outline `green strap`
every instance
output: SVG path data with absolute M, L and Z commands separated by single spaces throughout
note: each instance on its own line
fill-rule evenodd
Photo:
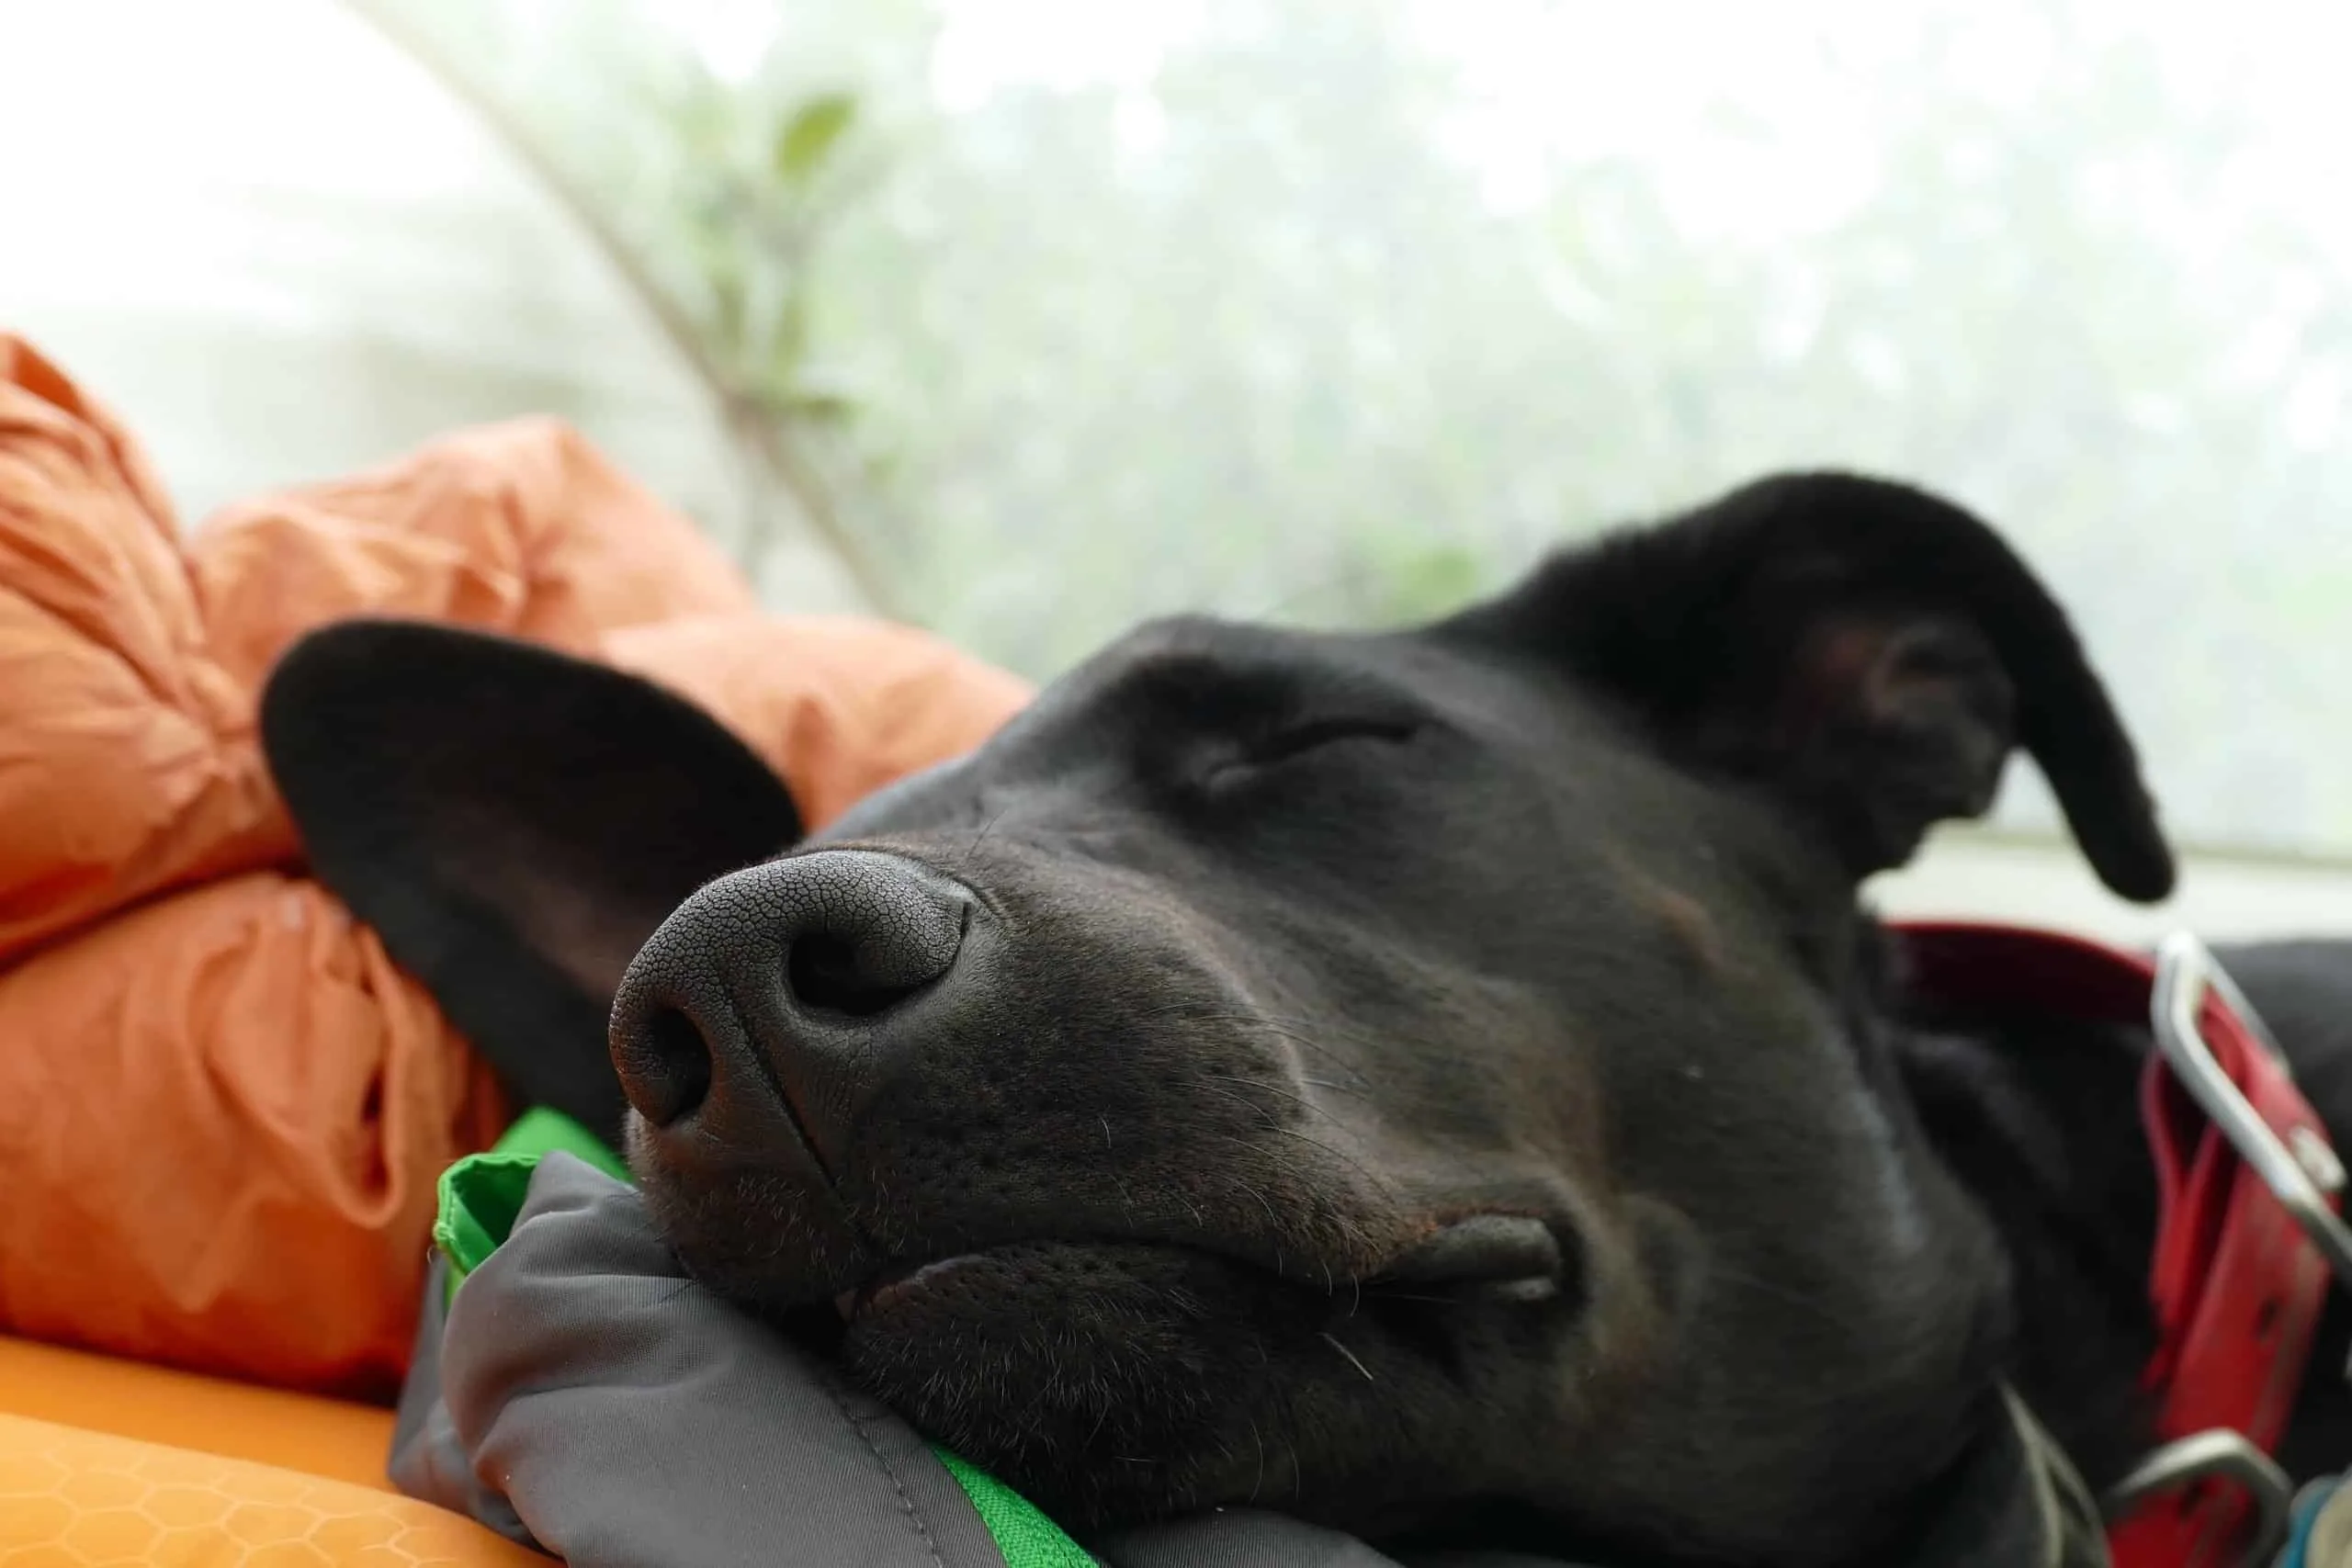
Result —
M 935 1444 L 932 1450 L 954 1475 L 983 1521 L 1009 1568 L 1099 1568 L 1098 1563 L 1045 1515 L 1011 1488 Z
M 532 1174 L 543 1155 L 560 1148 L 624 1182 L 633 1180 L 620 1156 L 576 1122 L 548 1108 L 537 1107 L 525 1112 L 489 1151 L 461 1158 L 442 1174 L 437 1189 L 438 1206 L 432 1240 L 447 1261 L 447 1290 L 453 1297 L 458 1284 L 506 1239 L 525 1201 Z M 932 1449 L 956 1479 L 992 1538 L 1008 1568 L 1099 1568 L 1098 1564 L 1046 1517 L 1012 1489 L 942 1448 Z

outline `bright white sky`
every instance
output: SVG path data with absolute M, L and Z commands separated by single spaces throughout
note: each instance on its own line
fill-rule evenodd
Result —
M 39 224 L 42 243 L 0 243 L 0 299 L 127 303 L 162 294 L 291 324 L 301 304 L 251 265 L 252 221 L 242 209 L 258 195 L 417 209 L 481 187 L 493 157 L 479 129 L 334 0 L 85 0 L 77 6 L 7 6 L 8 88 L 0 94 L 0 136 L 40 155 L 13 158 L 0 178 L 0 227 Z M 1874 133 L 1853 80 L 1882 75 L 1893 42 L 1917 28 L 1922 8 L 1871 0 L 1416 0 L 1420 36 L 1456 70 L 1465 93 L 1447 139 L 1498 206 L 1536 197 L 1551 160 L 1630 154 L 1649 171 L 1686 233 L 1768 244 L 1798 237 L 1835 218 L 1871 186 Z M 2078 0 L 2093 21 L 2082 49 L 2136 35 L 2159 45 L 2179 102 L 2225 104 L 2257 126 L 2257 149 L 2234 176 L 2232 201 L 2285 214 L 2334 254 L 2352 288 L 2352 206 L 2340 199 L 2342 150 L 2352 145 L 2352 103 L 2341 92 L 2342 62 L 2352 57 L 2352 8 L 2290 0 Z M 1151 79 L 1166 48 L 1202 22 L 1205 0 L 947 0 L 947 28 L 933 63 L 933 85 L 949 108 L 970 107 L 1012 86 L 1111 85 L 1129 99 L 1121 128 L 1146 152 L 1159 121 Z M 2034 0 L 1940 0 L 1955 25 L 1939 81 L 1996 98 L 2029 88 L 2059 49 Z M 722 74 L 748 72 L 791 13 L 775 0 L 668 0 L 662 12 Z M 2236 230 L 2211 212 L 2165 209 L 2154 197 L 2138 203 L 2136 219 L 2188 269 Z M 288 243 L 343 244 L 331 225 L 273 234 L 281 265 Z M 2247 374 L 2288 350 L 2249 321 Z M 1727 99 L 1753 110 L 1743 124 L 1710 123 L 1708 106 Z M 550 19 L 567 0 L 504 0 Z
M 1634 152 L 1652 165 L 1684 219 L 1755 237 L 1807 229 L 1838 210 L 1866 181 L 1871 131 L 1839 79 L 1871 71 L 1894 36 L 1915 29 L 1922 8 L 1871 0 L 1419 0 L 1419 30 L 1432 51 L 1452 62 L 1469 93 L 1451 139 L 1495 199 L 1507 205 L 1532 195 L 1546 159 Z M 332 163 L 349 186 L 395 196 L 434 178 L 458 146 L 415 144 L 467 135 L 461 122 L 419 124 L 409 72 L 342 17 L 296 16 L 337 9 L 333 0 L 249 0 L 192 7 L 175 0 L 86 0 L 79 6 L 19 6 L 6 25 L 13 64 L 0 122 L 71 130 L 79 160 L 167 168 L 186 155 L 249 152 L 252 166 L 308 185 Z M 2262 159 L 2245 171 L 2249 197 L 2295 209 L 2352 264 L 2352 212 L 2335 198 L 2352 110 L 2341 92 L 2342 62 L 2352 57 L 2352 8 L 2291 0 L 2089 0 L 2098 40 L 2138 34 L 2160 44 L 2184 101 L 2221 100 L 2251 114 L 2266 133 Z M 1201 0 L 947 0 L 947 24 L 933 83 L 949 107 L 971 107 L 1010 85 L 1114 85 L 1146 104 L 1160 53 L 1201 21 Z M 1959 26 L 1942 78 L 1996 97 L 2032 79 L 2055 47 L 2031 0 L 1944 0 Z M 662 11 L 721 74 L 747 73 L 790 13 L 775 0 L 673 0 Z M 1701 107 L 1725 95 L 1770 108 L 1770 122 L 1727 130 L 1702 122 Z M 152 104 L 152 121 L 77 113 L 90 99 Z M 83 171 L 70 159 L 47 161 L 57 181 L 77 185 Z M 300 69 L 255 69 L 300 55 Z
M 1840 80 L 1869 72 L 1929 8 L 1874 0 L 1419 0 L 1420 37 L 1457 70 L 1469 97 L 1453 134 L 1455 147 L 1501 204 L 1535 194 L 1546 159 L 1634 152 L 1655 165 L 1686 220 L 1754 235 L 1803 231 L 1828 218 L 1866 186 L 1871 130 Z M 2267 133 L 2262 163 L 2246 171 L 2250 198 L 2298 205 L 2352 266 L 2352 215 L 2335 200 L 2352 111 L 2342 93 L 2342 62 L 2352 56 L 2352 7 L 2310 6 L 2307 0 L 2237 0 L 2221 7 L 2185 0 L 2090 0 L 2091 45 L 2136 35 L 2160 46 L 2182 102 L 2223 102 L 2249 114 Z M 1111 85 L 1146 96 L 1160 51 L 1200 20 L 1197 0 L 1110 6 L 1096 0 L 951 0 L 933 84 L 949 107 L 968 106 L 1008 85 Z M 1959 19 L 1942 79 L 1996 101 L 2032 82 L 2058 46 L 2032 0 L 1947 0 L 1939 8 Z M 766 0 L 704 0 L 671 13 L 703 38 L 715 62 L 733 57 L 774 13 Z M 1771 107 L 1768 141 L 1701 122 L 1699 109 L 1720 96 Z
M 423 214 L 512 179 L 477 125 L 334 0 L 87 0 L 72 6 L 1 3 L 9 63 L 0 124 L 7 146 L 40 150 L 0 169 L 0 301 L 101 310 L 160 301 L 300 330 L 319 308 L 279 280 L 306 261 L 288 248 L 354 246 L 351 225 L 266 222 L 254 204 L 322 203 Z M 1419 33 L 1464 88 L 1447 140 L 1495 203 L 1509 208 L 1539 196 L 1553 160 L 1628 155 L 1648 171 L 1685 233 L 1767 245 L 1794 240 L 1832 220 L 1871 186 L 1874 131 L 1855 79 L 1883 79 L 1889 54 L 1918 27 L 1922 7 L 1866 0 L 1414 0 Z M 2342 150 L 2352 145 L 2352 104 L 2341 92 L 2342 62 L 2352 57 L 2352 8 L 2290 0 L 2075 0 L 2091 33 L 2073 49 L 2138 36 L 2159 46 L 2177 102 L 2224 105 L 2256 126 L 2256 149 L 2233 176 L 2231 202 L 2284 214 L 2337 257 L 2344 287 L 2352 288 L 2352 206 L 2340 199 Z M 1147 156 L 1159 121 L 1152 78 L 1167 48 L 1202 23 L 1206 0 L 947 0 L 947 25 L 933 66 L 933 86 L 951 111 L 1014 87 L 1110 85 L 1125 96 L 1121 132 Z M 2030 89 L 2059 48 L 2035 0 L 1939 0 L 1953 27 L 1937 85 L 1998 98 Z M 791 15 L 777 0 L 667 0 L 660 11 L 722 75 L 748 73 Z M 2135 199 L 2135 220 L 2191 275 L 2239 226 L 2150 195 Z M 2294 309 L 2248 321 L 2241 370 L 2260 380 L 2293 354 Z M 2283 407 L 2290 424 L 2333 442 L 2335 407 L 2348 390 L 2330 385 Z M 569 0 L 501 0 L 551 25 Z M 1711 122 L 1709 107 L 1725 100 L 1751 110 L 1741 124 Z M 265 231 L 275 271 L 254 264 Z

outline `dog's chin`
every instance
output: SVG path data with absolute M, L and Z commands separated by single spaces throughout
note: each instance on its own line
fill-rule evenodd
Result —
M 853 1378 L 949 1449 L 1072 1523 L 1127 1522 L 1223 1500 L 1233 1489 L 1286 1490 L 1288 1453 L 1252 1447 L 1251 1430 L 1264 1432 L 1271 1371 L 1301 1335 L 1312 1338 L 1317 1304 L 1297 1288 L 1243 1264 L 1182 1247 L 1147 1244 L 1034 1241 L 952 1258 L 863 1289 L 843 1303 L 849 1316 L 840 1352 Z

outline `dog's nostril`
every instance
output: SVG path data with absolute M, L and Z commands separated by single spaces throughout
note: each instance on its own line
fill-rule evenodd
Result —
M 631 1100 L 644 1119 L 657 1125 L 669 1125 L 699 1109 L 710 1091 L 713 1071 L 711 1053 L 702 1031 L 684 1011 L 667 1006 L 656 1009 L 622 1044 Z
M 808 1009 L 862 1018 L 882 1013 L 919 989 L 921 985 L 875 975 L 862 961 L 855 942 L 826 933 L 809 933 L 792 942 L 786 963 L 787 981 L 794 995 Z

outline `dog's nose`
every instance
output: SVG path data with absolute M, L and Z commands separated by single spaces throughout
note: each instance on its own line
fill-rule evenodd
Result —
M 911 998 L 942 982 L 956 966 L 973 899 L 967 889 L 928 867 L 899 856 L 862 851 L 823 851 L 741 870 L 704 886 L 673 912 L 630 963 L 616 998 L 610 1041 L 613 1060 L 630 1104 L 653 1129 L 697 1130 L 729 1144 L 760 1141 L 784 1112 L 828 1174 L 835 1172 L 864 1089 L 888 1073 L 899 1016 Z

